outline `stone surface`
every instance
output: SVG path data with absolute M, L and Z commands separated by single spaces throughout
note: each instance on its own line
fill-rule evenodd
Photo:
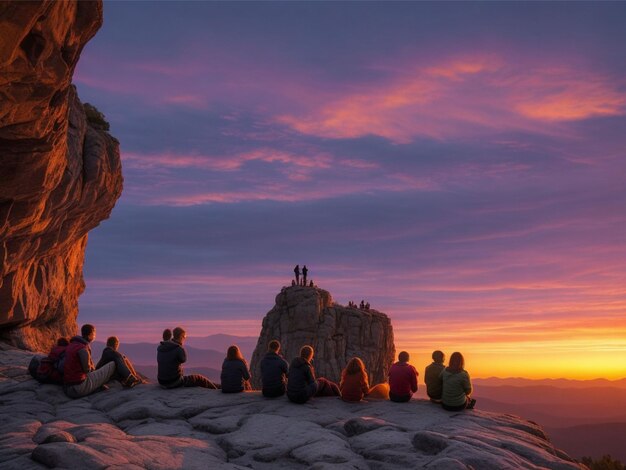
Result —
M 0 337 L 16 345 L 34 350 L 47 351 L 56 337 L 75 334 L 79 295 L 84 291 L 82 269 L 87 233 L 109 215 L 123 188 L 118 143 L 97 123 L 90 124 L 70 80 L 83 47 L 102 24 L 102 2 L 2 1 L 0 5 L 0 135 Z
M 315 351 L 314 364 L 317 376 L 322 376 L 334 381 L 339 382 L 341 372 L 350 358 L 358 356 L 366 363 L 371 385 L 386 381 L 389 368 L 394 360 L 395 352 L 392 324 L 386 314 L 372 309 L 366 310 L 345 307 L 334 303 L 330 293 L 320 288 L 295 286 L 283 288 L 276 298 L 275 306 L 266 314 L 263 320 L 261 333 L 251 361 L 252 384 L 256 388 L 260 388 L 260 361 L 267 350 L 268 343 L 273 339 L 280 340 L 282 347 L 282 353 L 288 362 L 298 355 L 301 347 L 307 344 L 313 346 Z
M 0 468 L 5 469 L 72 468 L 117 469 L 315 469 L 420 469 L 457 470 L 548 469 L 569 470 L 585 468 L 551 445 L 540 427 L 521 418 L 476 410 L 450 413 L 428 401 L 414 399 L 404 405 L 381 400 L 350 404 L 336 398 L 315 398 L 305 405 L 294 405 L 285 398 L 264 399 L 259 392 L 223 394 L 219 391 L 194 388 L 165 390 L 151 384 L 125 389 L 113 382 L 110 390 L 77 400 L 67 399 L 59 386 L 39 384 L 31 379 L 21 381 L 0 374 Z M 0 349 L 0 365 L 25 371 L 30 357 L 26 352 Z

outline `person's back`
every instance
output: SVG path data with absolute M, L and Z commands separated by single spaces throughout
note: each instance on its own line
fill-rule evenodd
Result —
M 186 361 L 186 353 L 181 344 L 173 340 L 161 342 L 157 349 L 158 379 L 159 384 L 166 386 L 171 386 L 182 380 L 183 374 L 183 368 L 182 364 Z
M 408 353 L 403 351 L 398 356 L 399 360 L 391 366 L 389 373 L 390 400 L 397 402 L 404 402 L 409 401 L 418 388 L 417 381 L 418 373 L 414 367 L 408 363 L 409 359 Z
M 441 399 L 444 404 L 450 407 L 455 407 L 465 405 L 467 395 L 471 394 L 472 389 L 469 375 L 466 370 L 456 371 L 451 371 L 446 368 L 441 373 L 441 375 L 443 386 Z
M 442 397 L 443 384 L 441 377 L 441 373 L 445 368 L 444 364 L 432 362 L 429 366 L 426 367 L 424 380 L 426 385 L 427 390 L 427 394 L 430 399 L 434 401 L 440 401 Z
M 425 368 L 425 372 L 424 381 L 426 386 L 428 398 L 437 403 L 441 401 L 442 391 L 443 386 L 442 382 L 441 373 L 444 369 L 445 354 L 441 351 L 437 350 L 432 353 L 433 362 Z
M 221 379 L 221 387 L 223 393 L 235 393 L 244 391 L 246 382 L 250 379 L 250 375 L 246 362 L 240 359 L 230 359 L 226 358 L 223 362 L 220 379 Z
M 274 340 L 269 343 L 268 351 L 261 361 L 260 366 L 261 371 L 262 391 L 263 395 L 267 397 L 276 397 L 284 395 L 286 388 L 286 377 L 289 369 L 289 365 L 285 359 L 279 355 L 280 345 L 278 341 Z
M 307 387 L 311 384 L 315 382 L 315 377 L 314 370 L 310 363 L 305 359 L 301 357 L 295 357 L 289 366 L 287 388 L 287 394 L 291 399 L 292 397 L 296 400 L 304 398 L 305 402 L 308 397 L 307 394 Z
M 353 374 L 345 374 L 342 378 L 340 385 L 341 395 L 342 399 L 346 401 L 357 402 L 362 400 L 369 391 L 369 385 L 367 377 L 360 373 L 355 373 Z
M 443 386 L 442 395 L 442 406 L 449 411 L 459 411 L 468 408 L 473 408 L 477 400 L 471 399 L 472 387 L 470 378 L 468 373 L 464 368 L 464 357 L 459 353 L 455 351 L 450 358 L 449 366 L 444 369 L 441 373 L 441 377 Z

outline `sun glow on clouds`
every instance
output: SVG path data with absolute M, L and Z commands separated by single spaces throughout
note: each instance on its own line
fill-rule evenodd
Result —
M 378 135 L 399 143 L 408 143 L 421 136 L 439 139 L 464 136 L 477 132 L 511 130 L 517 129 L 543 133 L 564 132 L 558 128 L 546 128 L 544 123 L 586 119 L 595 117 L 623 115 L 626 108 L 626 93 L 620 92 L 617 84 L 595 71 L 575 69 L 564 66 L 560 68 L 545 67 L 540 64 L 510 64 L 495 56 L 477 57 L 470 56 L 428 66 L 397 68 L 385 82 L 355 86 L 355 90 L 320 104 L 312 102 L 308 111 L 301 115 L 282 115 L 278 120 L 304 133 L 333 138 L 354 138 L 367 135 Z
M 154 340 L 172 320 L 198 329 L 198 334 L 224 333 L 256 335 L 279 287 L 288 283 L 293 264 L 306 261 L 320 286 L 329 290 L 341 304 L 364 298 L 393 318 L 397 347 L 414 352 L 421 371 L 435 348 L 464 351 L 472 376 L 626 376 L 625 273 L 626 84 L 623 71 L 624 57 L 623 4 L 585 5 L 493 3 L 489 6 L 405 3 L 382 7 L 377 3 L 324 3 L 313 9 L 303 3 L 275 6 L 270 3 L 247 4 L 245 16 L 237 3 L 156 3 L 149 5 L 108 2 L 104 27 L 83 52 L 76 77 L 81 99 L 97 104 L 111 122 L 112 133 L 121 143 L 126 188 L 111 218 L 91 233 L 85 266 L 87 289 L 81 300 L 81 320 L 112 327 L 127 320 L 135 339 Z M 143 338 L 145 323 L 153 334 Z M 138 36 L 138 24 L 149 32 Z

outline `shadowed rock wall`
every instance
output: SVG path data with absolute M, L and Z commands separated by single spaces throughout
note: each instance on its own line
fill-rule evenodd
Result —
M 255 388 L 260 388 L 260 361 L 267 350 L 268 343 L 273 339 L 280 340 L 282 347 L 282 353 L 288 362 L 298 355 L 301 347 L 307 344 L 313 346 L 315 353 L 313 361 L 317 376 L 323 376 L 331 380 L 339 382 L 341 372 L 350 358 L 357 356 L 364 360 L 369 374 L 370 384 L 374 384 L 386 381 L 389 368 L 394 359 L 395 351 L 392 324 L 386 314 L 373 310 L 362 310 L 344 307 L 334 303 L 330 293 L 316 287 L 302 287 L 297 286 L 284 288 L 276 297 L 276 304 L 267 314 L 263 320 L 261 333 L 251 361 L 252 382 Z
M 103 130 L 100 123 L 89 124 L 71 81 L 81 50 L 102 24 L 102 2 L 2 1 L 0 8 L 0 338 L 20 347 L 45 351 L 57 336 L 75 334 L 79 295 L 84 291 L 82 268 L 88 232 L 109 215 L 122 190 L 122 178 L 118 142 Z

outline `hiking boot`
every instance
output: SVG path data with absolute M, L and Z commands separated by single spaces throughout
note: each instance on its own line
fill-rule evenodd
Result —
M 142 383 L 142 381 L 133 375 L 131 374 L 127 379 L 122 382 L 122 385 L 127 388 L 132 388 L 137 385 Z
M 474 409 L 476 403 L 476 399 L 471 399 L 466 408 L 469 409 Z

